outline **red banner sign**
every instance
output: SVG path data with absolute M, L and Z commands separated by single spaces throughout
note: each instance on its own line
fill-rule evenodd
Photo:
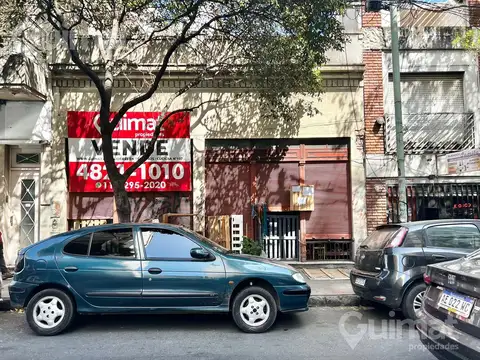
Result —
M 162 127 L 153 153 L 146 162 L 139 167 L 129 178 L 126 183 L 127 191 L 134 192 L 191 191 L 191 165 L 190 130 L 190 118 L 188 113 L 180 113 L 171 116 Z M 69 191 L 74 192 L 113 192 L 103 159 L 103 152 L 98 112 L 68 112 L 67 117 L 69 144 Z M 153 134 L 158 119 L 161 113 L 155 112 L 132 112 L 125 115 L 113 132 L 113 151 L 117 166 L 122 173 L 135 163 L 137 159 L 143 155 Z

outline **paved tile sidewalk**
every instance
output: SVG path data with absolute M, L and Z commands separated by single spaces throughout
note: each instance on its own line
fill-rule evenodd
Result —
M 310 279 L 315 280 L 345 280 L 349 278 L 350 269 L 346 268 L 322 268 L 316 267 L 318 268 L 302 268 L 302 270 Z

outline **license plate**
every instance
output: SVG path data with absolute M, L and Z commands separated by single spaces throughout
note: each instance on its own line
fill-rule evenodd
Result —
M 464 296 L 455 293 L 448 290 L 444 290 L 441 297 L 439 301 L 439 307 L 443 308 L 455 314 L 465 318 L 469 318 L 474 304 L 474 299 Z
M 356 277 L 355 279 L 355 283 L 356 285 L 365 286 L 366 280 L 365 278 Z

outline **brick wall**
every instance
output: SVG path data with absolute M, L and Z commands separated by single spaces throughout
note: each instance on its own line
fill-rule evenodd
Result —
M 469 18 L 470 26 L 475 27 L 480 27 L 480 0 L 469 0 L 468 3 L 470 5 L 469 12 Z
M 362 2 L 362 26 L 365 27 L 381 27 L 381 17 L 380 13 L 366 13 L 365 10 L 365 5 L 366 1 L 364 0 Z
M 363 59 L 365 68 L 364 73 L 364 109 L 365 131 L 365 149 L 367 154 L 380 154 L 384 153 L 384 144 L 383 127 L 379 126 L 376 121 L 379 118 L 384 116 L 383 84 L 382 55 L 381 50 L 364 50 Z
M 367 221 L 367 230 L 369 234 L 372 231 L 378 226 L 386 223 L 387 219 L 386 211 L 387 207 L 386 186 L 384 180 L 378 180 L 368 179 L 366 183 L 366 199 Z
M 383 127 L 377 124 L 376 120 L 384 116 L 383 83 L 382 50 L 373 50 L 365 48 L 363 53 L 364 69 L 364 110 L 365 132 L 365 150 L 366 154 L 384 154 L 384 140 Z M 386 192 L 386 186 L 383 179 L 367 179 L 366 186 L 366 195 L 367 227 L 368 234 L 378 226 L 386 222 L 386 209 L 387 205 Z M 381 27 L 381 17 L 380 13 L 365 13 L 365 7 L 363 7 L 362 22 L 364 28 Z

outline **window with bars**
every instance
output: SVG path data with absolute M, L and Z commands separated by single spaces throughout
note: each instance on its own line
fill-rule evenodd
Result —
M 478 219 L 480 214 L 480 184 L 470 183 L 463 184 L 415 184 L 407 187 L 407 197 L 408 221 L 434 220 L 437 219 Z M 398 186 L 388 186 L 387 196 L 388 218 L 388 223 L 399 223 L 399 217 Z
M 17 164 L 27 164 L 31 165 L 36 164 L 40 164 L 40 154 L 36 153 L 17 153 L 15 158 Z
M 475 146 L 474 119 L 473 113 L 465 112 L 463 81 L 463 73 L 410 73 L 401 75 L 401 87 L 405 153 L 444 153 L 473 148 Z M 385 112 L 386 116 L 385 129 L 385 144 L 387 153 L 396 153 L 396 137 L 394 113 L 394 102 L 393 79 L 390 75 L 388 85 L 385 94 Z

